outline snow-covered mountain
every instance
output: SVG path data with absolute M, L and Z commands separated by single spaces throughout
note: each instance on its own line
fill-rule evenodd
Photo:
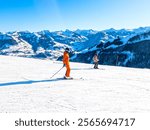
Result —
M 71 76 L 75 78 L 75 80 L 61 80 L 65 73 L 65 68 L 60 71 L 57 75 L 51 79 L 49 78 L 63 66 L 62 62 L 47 60 L 34 59 L 30 58 L 25 58 L 6 56 L 0 56 L 0 113 L 48 113 L 59 112 L 63 113 L 74 112 L 82 112 L 87 113 L 91 112 L 126 113 L 130 112 L 133 113 L 141 112 L 144 113 L 150 112 L 150 69 L 139 69 L 122 67 L 104 66 L 99 66 L 100 69 L 96 70 L 92 68 L 91 64 L 75 63 L 70 63 L 72 69 L 71 72 Z
M 91 30 L 82 30 L 70 31 L 70 30 L 50 32 L 49 30 L 45 30 L 40 32 L 30 32 L 28 31 L 16 32 L 0 33 L 0 54 L 5 55 L 11 55 L 27 57 L 42 58 L 47 58 L 54 60 L 61 60 L 62 55 L 65 48 L 67 47 L 72 50 L 71 57 L 71 61 L 90 63 L 92 62 L 92 58 L 95 52 L 99 53 L 100 64 L 114 65 L 134 67 L 150 68 L 150 27 L 141 27 L 139 28 L 130 30 L 126 29 L 117 30 L 112 28 L 110 29 L 99 31 Z

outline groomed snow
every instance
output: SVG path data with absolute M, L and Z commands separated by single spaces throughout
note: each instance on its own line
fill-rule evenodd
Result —
M 39 112 L 43 113 L 52 112 L 112 112 L 116 113 L 121 112 L 150 112 L 150 69 L 139 69 L 118 67 L 106 66 L 99 66 L 99 70 L 92 69 L 93 66 L 91 64 L 71 63 L 71 67 L 72 69 L 71 73 L 72 77 L 77 78 L 83 77 L 85 80 L 62 80 L 56 79 L 63 77 L 65 72 L 65 68 L 52 79 L 49 78 L 58 70 L 62 67 L 62 63 L 60 62 L 45 60 L 33 59 L 14 57 L 4 56 L 0 56 L 0 113 L 12 113 L 21 112 L 34 113 Z

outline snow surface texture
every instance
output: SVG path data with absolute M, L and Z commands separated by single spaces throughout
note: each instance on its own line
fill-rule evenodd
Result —
M 116 113 L 121 112 L 150 112 L 150 69 L 136 69 L 119 67 L 105 66 L 99 66 L 99 70 L 92 69 L 93 65 L 89 64 L 71 63 L 71 67 L 72 69 L 71 74 L 76 80 L 60 80 L 59 78 L 63 77 L 65 72 L 65 68 L 52 79 L 49 78 L 62 67 L 62 63 L 46 60 L 33 59 L 14 57 L 4 56 L 0 56 L 0 113 L 6 113 L 29 112 L 33 113 L 40 112 L 42 113 L 53 112 L 112 112 Z M 82 77 L 84 80 L 78 78 Z

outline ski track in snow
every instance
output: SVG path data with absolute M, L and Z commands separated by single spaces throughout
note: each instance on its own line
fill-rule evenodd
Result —
M 47 60 L 32 59 L 15 57 L 4 56 L 0 56 L 0 113 L 14 113 L 18 112 L 33 113 L 40 112 L 42 113 L 53 112 L 111 112 L 115 113 L 122 112 L 150 112 L 150 69 L 140 69 L 120 67 L 106 66 L 99 66 L 99 70 L 92 69 L 93 65 L 89 64 L 71 63 L 71 67 L 72 69 L 71 73 L 72 77 L 79 78 L 81 77 L 85 80 L 63 80 L 57 79 L 64 76 L 65 72 L 65 68 L 53 78 L 51 80 L 50 78 L 54 73 L 62 67 L 62 62 L 55 62 Z

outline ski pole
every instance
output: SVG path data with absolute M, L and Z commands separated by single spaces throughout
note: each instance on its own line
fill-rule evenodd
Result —
M 65 67 L 63 66 L 62 68 L 58 70 L 55 74 L 52 75 L 50 79 L 51 79 Z

